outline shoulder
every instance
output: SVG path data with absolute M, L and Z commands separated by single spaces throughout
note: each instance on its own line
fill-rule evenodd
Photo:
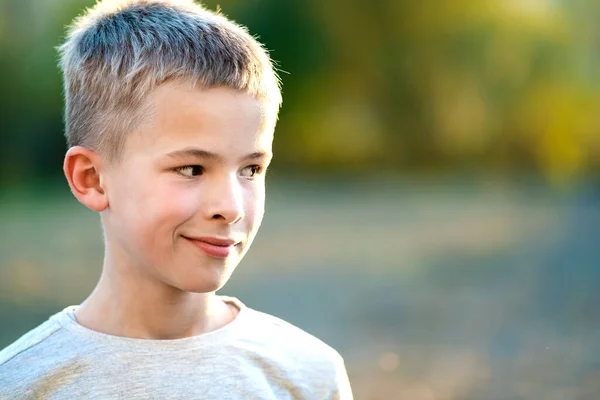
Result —
M 7 347 L 0 351 L 0 398 L 13 397 L 18 397 L 24 394 L 30 384 L 60 364 L 61 359 L 69 355 L 63 350 L 71 346 L 68 336 L 56 318 L 51 318 L 18 339 Z
M 241 338 L 240 343 L 251 362 L 257 364 L 261 369 L 270 371 L 270 375 L 275 376 L 281 381 L 289 381 L 299 387 L 310 388 L 310 392 L 300 398 L 318 398 L 351 399 L 352 396 L 343 358 L 337 351 L 316 337 L 284 320 L 268 314 L 247 308 L 245 312 L 243 323 L 239 324 Z
M 321 340 L 300 328 L 282 319 L 266 313 L 251 309 L 249 309 L 248 318 L 253 320 L 254 334 L 259 334 L 265 338 L 269 338 L 269 342 L 278 346 L 283 346 L 291 351 L 297 350 L 303 353 L 313 355 L 318 355 L 322 361 L 328 361 L 337 362 L 341 357 L 337 351 Z
M 341 356 L 335 349 L 311 334 L 278 317 L 249 308 L 247 308 L 244 315 L 243 332 L 245 343 L 255 350 L 284 364 L 290 364 L 296 367 L 314 370 L 326 375 L 335 375 L 339 369 L 343 367 L 343 360 Z
M 43 347 L 43 342 L 49 339 L 61 329 L 59 324 L 52 320 L 48 320 L 30 331 L 11 344 L 7 347 L 0 351 L 0 371 L 8 367 L 11 362 L 14 362 L 24 355 L 28 352 L 35 351 L 36 347 L 42 345 Z

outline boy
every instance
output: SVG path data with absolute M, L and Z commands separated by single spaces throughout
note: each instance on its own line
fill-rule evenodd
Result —
M 81 305 L 68 307 L 0 352 L 0 399 L 172 399 L 350 399 L 352 395 L 340 354 L 312 336 L 276 318 L 250 309 L 238 300 L 216 295 L 247 251 L 262 221 L 265 197 L 265 171 L 271 159 L 273 134 L 281 99 L 277 78 L 265 50 L 242 28 L 188 0 L 104 0 L 76 20 L 60 50 L 66 96 L 66 136 L 70 147 L 65 156 L 64 171 L 74 196 L 87 207 L 100 213 L 106 244 L 102 275 L 95 289 Z

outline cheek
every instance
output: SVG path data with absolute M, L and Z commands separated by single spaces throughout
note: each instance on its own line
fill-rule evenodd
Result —
M 153 194 L 148 194 L 145 201 L 147 205 L 147 210 L 143 212 L 146 217 L 153 220 L 153 229 L 162 231 L 167 230 L 172 230 L 189 219 L 193 217 L 197 210 L 197 199 L 188 188 L 175 185 L 171 185 L 157 190 Z
M 265 203 L 265 193 L 264 186 L 261 188 L 253 188 L 248 195 L 248 200 L 246 210 L 246 215 L 249 222 L 254 228 L 256 231 L 260 225 L 264 215 Z
M 153 248 L 157 249 L 170 242 L 175 229 L 193 216 L 196 210 L 196 201 L 184 187 L 155 181 L 155 184 L 138 188 L 129 192 L 133 194 L 127 208 L 131 225 L 137 230 L 133 234 L 139 238 L 141 247 L 148 251 Z

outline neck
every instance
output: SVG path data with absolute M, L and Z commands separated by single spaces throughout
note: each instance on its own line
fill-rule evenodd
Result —
M 135 274 L 136 269 L 130 268 L 125 271 L 105 263 L 100 280 L 92 293 L 74 313 L 78 323 L 90 329 L 110 335 L 143 339 L 176 339 L 194 336 L 218 329 L 235 319 L 235 307 L 225 303 L 213 293 L 193 293 L 182 291 L 152 277 L 139 273 Z

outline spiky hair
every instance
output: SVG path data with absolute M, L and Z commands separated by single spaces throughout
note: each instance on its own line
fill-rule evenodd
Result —
M 102 152 L 114 159 L 119 156 L 128 131 L 134 129 L 144 115 L 144 104 L 147 97 L 157 86 L 168 81 L 177 80 L 205 88 L 224 86 L 248 93 L 268 103 L 275 119 L 281 103 L 279 80 L 268 54 L 259 42 L 250 35 L 244 27 L 236 24 L 222 15 L 208 10 L 191 0 L 102 0 L 76 19 L 69 28 L 66 41 L 59 47 L 60 65 L 64 76 L 66 137 L 69 146 L 80 145 Z

